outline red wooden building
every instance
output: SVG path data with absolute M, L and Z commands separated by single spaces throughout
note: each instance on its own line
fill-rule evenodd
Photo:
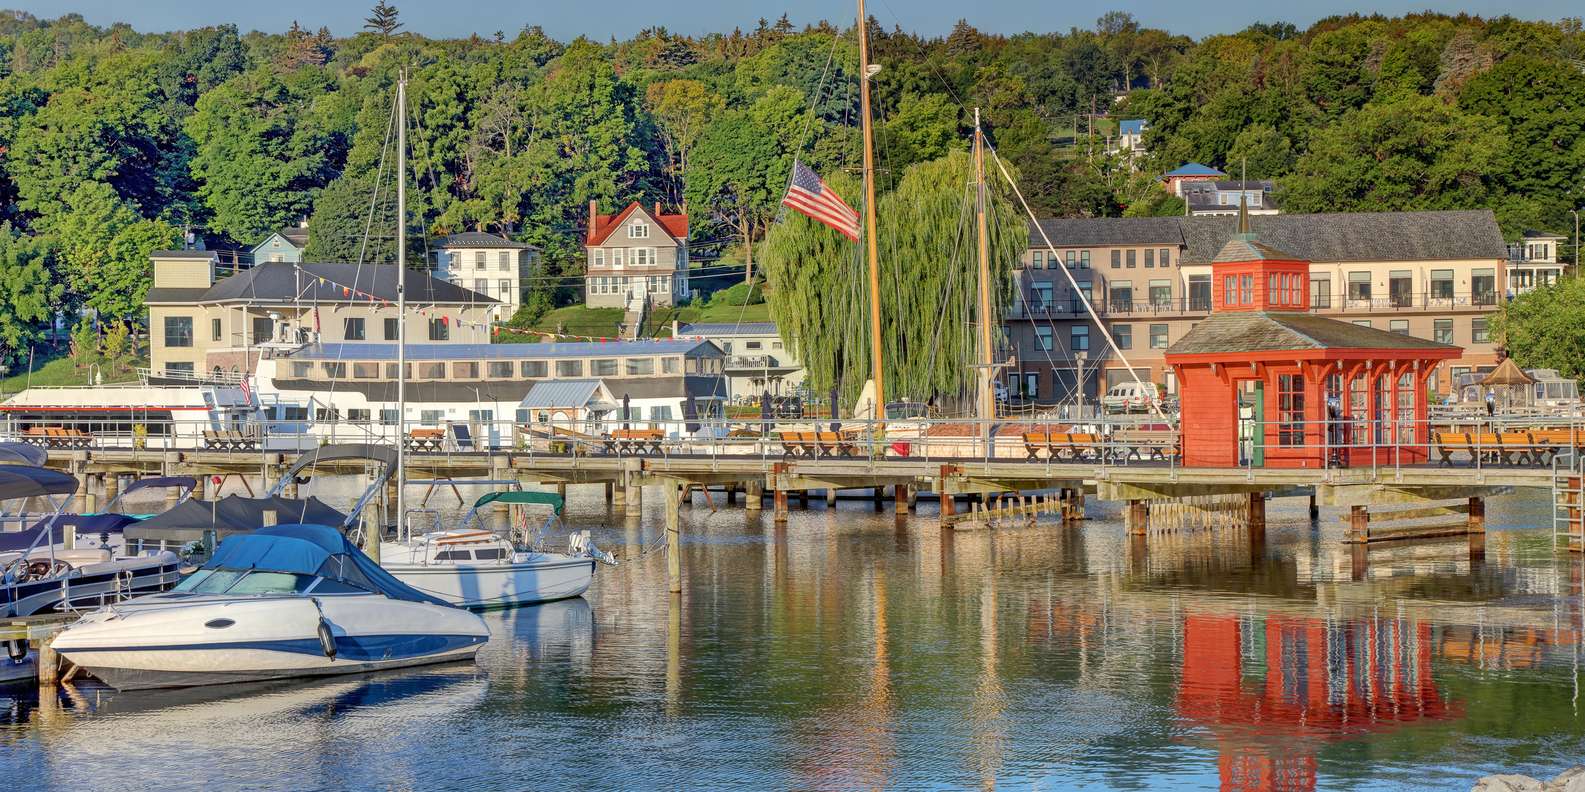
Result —
M 1212 313 L 1166 351 L 1165 360 L 1175 371 L 1180 392 L 1183 461 L 1186 466 L 1227 467 L 1239 466 L 1313 468 L 1332 463 L 1351 465 L 1424 461 L 1427 455 L 1428 379 L 1439 361 L 1459 358 L 1459 347 L 1310 314 L 1308 263 L 1258 242 L 1241 208 L 1240 231 L 1212 260 Z

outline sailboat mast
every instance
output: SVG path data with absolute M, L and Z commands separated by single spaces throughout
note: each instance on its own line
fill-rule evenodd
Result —
M 399 74 L 397 89 L 397 200 L 398 204 L 396 241 L 397 273 L 397 293 L 396 308 L 398 313 L 397 388 L 397 431 L 396 446 L 397 458 L 396 481 L 396 533 L 399 540 L 406 538 L 405 477 L 405 424 L 406 332 L 405 294 L 406 264 L 406 115 L 405 106 L 407 77 L 405 67 Z
M 987 186 L 985 180 L 983 142 L 979 108 L 976 108 L 973 145 L 976 185 L 976 224 L 977 228 L 979 324 L 980 369 L 979 390 L 979 418 L 987 422 L 995 419 L 993 351 L 992 342 L 991 294 L 987 218 Z M 982 428 L 987 432 L 991 429 L 988 423 Z
M 883 352 L 879 298 L 879 274 L 877 244 L 873 140 L 871 113 L 870 72 L 867 36 L 867 21 L 864 0 L 857 0 L 861 114 L 863 149 L 863 168 L 865 237 L 867 250 L 870 331 L 872 368 L 871 376 L 874 387 L 875 403 L 871 418 L 884 420 L 886 403 L 884 382 Z

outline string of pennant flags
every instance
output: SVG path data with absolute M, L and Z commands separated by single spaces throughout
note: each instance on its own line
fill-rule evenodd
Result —
M 556 341 L 574 341 L 604 343 L 619 342 L 625 339 L 553 332 L 516 327 L 507 322 L 473 320 L 441 312 L 438 306 L 432 304 L 427 306 L 419 306 L 416 310 L 425 318 L 439 319 L 443 326 L 451 327 L 485 329 L 493 336 L 499 336 L 504 332 L 539 336 Z M 293 265 L 296 270 L 312 280 L 317 287 L 338 289 L 344 298 L 354 300 L 364 300 L 378 305 L 382 309 L 394 307 L 393 303 L 389 300 L 309 271 L 299 265 Z M 703 336 L 680 337 L 703 341 Z

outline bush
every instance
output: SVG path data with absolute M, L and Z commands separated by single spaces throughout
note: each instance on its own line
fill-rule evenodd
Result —
M 739 283 L 728 288 L 717 291 L 711 296 L 710 303 L 711 307 L 737 307 L 764 303 L 763 285 L 757 283 L 753 284 Z

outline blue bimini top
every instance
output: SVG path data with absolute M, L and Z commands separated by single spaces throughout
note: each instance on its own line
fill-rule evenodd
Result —
M 259 570 L 318 576 L 342 582 L 395 599 L 444 605 L 450 604 L 425 594 L 398 580 L 365 555 L 335 528 L 323 525 L 287 524 L 261 528 L 250 533 L 232 536 L 223 540 L 204 569 Z

